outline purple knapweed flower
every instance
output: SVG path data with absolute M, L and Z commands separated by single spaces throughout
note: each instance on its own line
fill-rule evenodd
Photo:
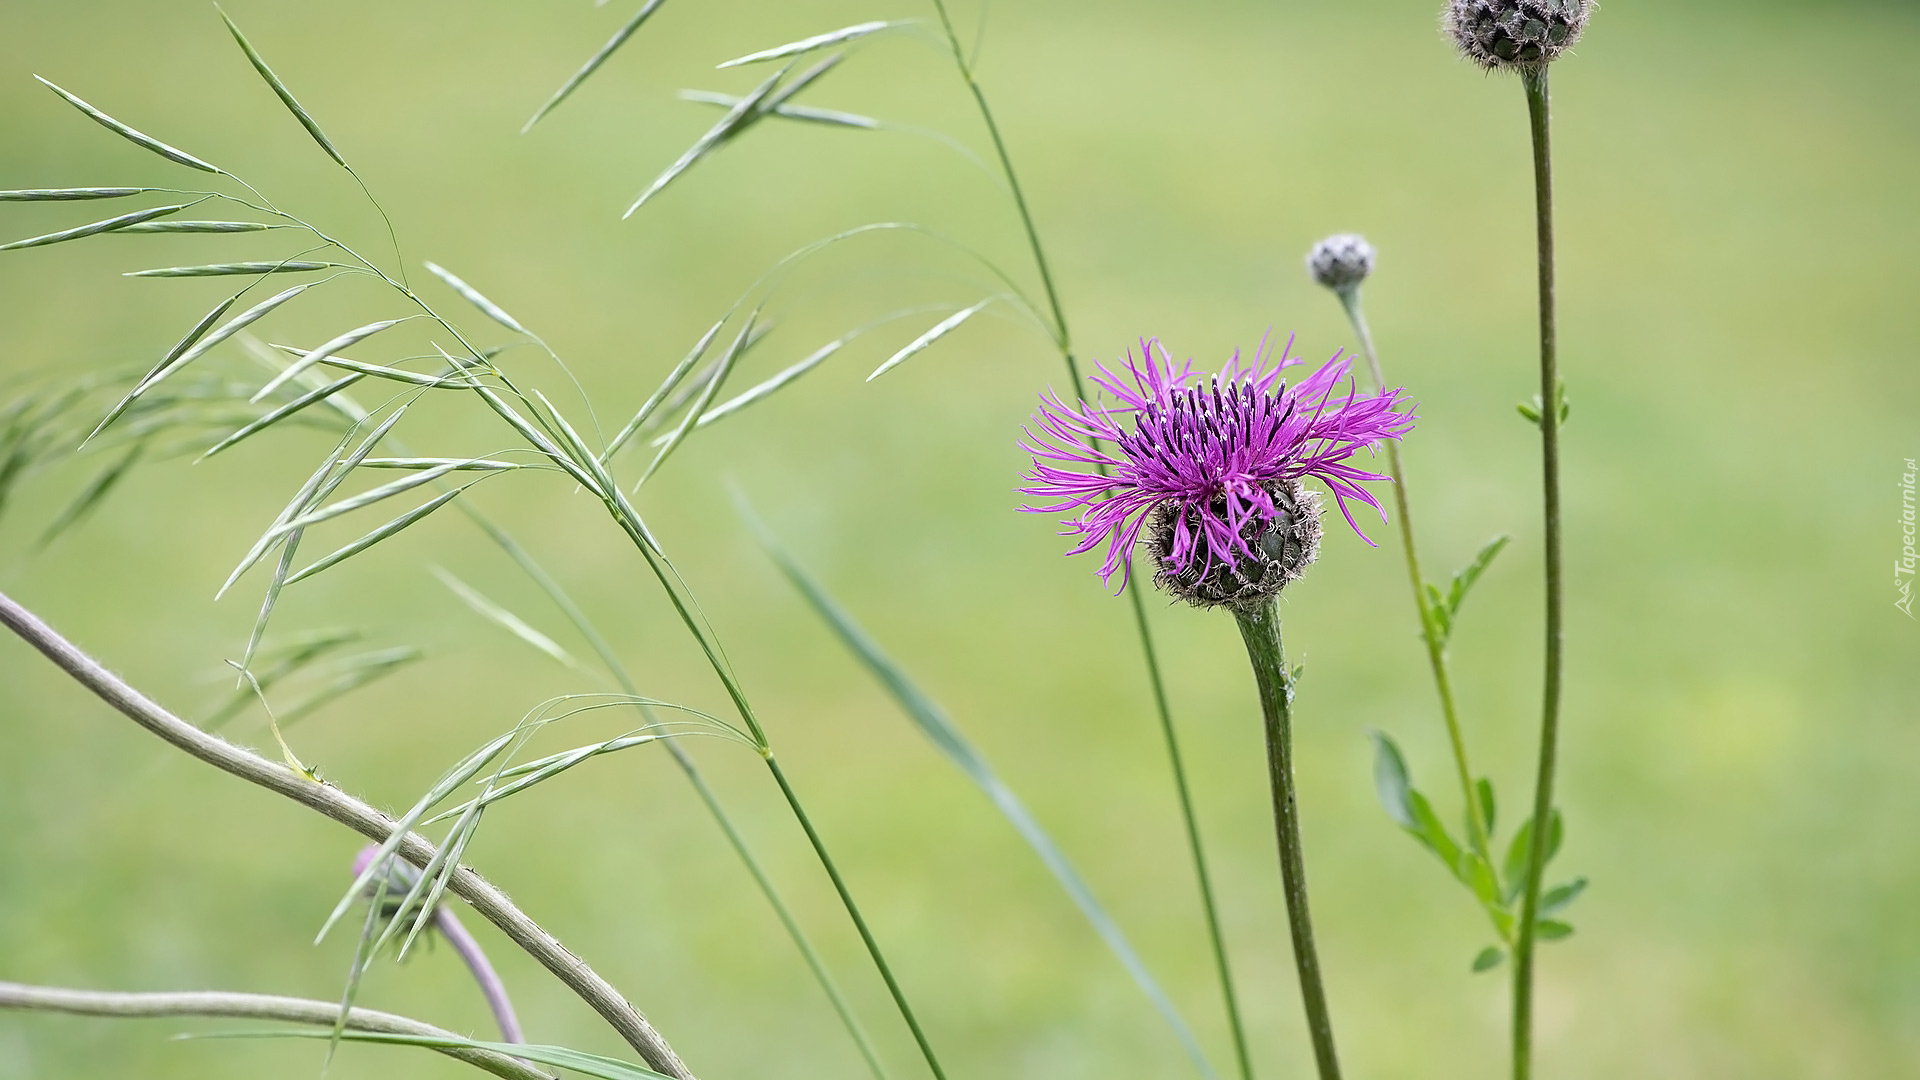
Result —
M 1201 381 L 1190 360 L 1177 365 L 1156 338 L 1142 341 L 1140 362 L 1130 352 L 1120 373 L 1101 364 L 1091 380 L 1117 401 L 1068 403 L 1049 391 L 1021 445 L 1035 457 L 1020 493 L 1044 500 L 1022 508 L 1035 513 L 1070 514 L 1063 535 L 1079 537 L 1073 555 L 1106 545 L 1102 580 L 1131 576 L 1133 551 L 1144 531 L 1157 562 L 1157 583 L 1192 603 L 1249 608 L 1263 603 L 1311 563 L 1321 531 L 1316 498 L 1300 482 L 1315 477 L 1329 489 L 1349 525 L 1366 540 L 1351 515 L 1350 500 L 1386 512 L 1363 484 L 1390 479 L 1348 463 L 1356 452 L 1405 435 L 1415 420 L 1398 389 L 1367 396 L 1338 392 L 1352 362 L 1338 354 L 1292 386 L 1281 380 L 1282 370 L 1300 362 L 1283 351 L 1274 363 L 1259 353 L 1244 367 L 1237 352 L 1220 374 Z

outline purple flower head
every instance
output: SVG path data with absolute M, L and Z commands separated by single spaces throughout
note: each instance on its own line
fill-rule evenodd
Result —
M 1271 362 L 1262 347 L 1244 367 L 1237 351 L 1220 374 L 1201 380 L 1190 360 L 1177 365 L 1157 339 L 1145 339 L 1138 363 L 1130 352 L 1121 373 L 1100 364 L 1091 380 L 1115 399 L 1111 405 L 1085 401 L 1070 405 L 1050 390 L 1021 444 L 1035 459 L 1020 493 L 1042 499 L 1023 508 L 1032 513 L 1069 514 L 1063 534 L 1080 538 L 1071 555 L 1106 546 L 1102 580 L 1131 576 L 1133 551 L 1148 523 L 1162 578 L 1196 582 L 1224 575 L 1243 580 L 1249 570 L 1281 558 L 1289 544 L 1287 581 L 1310 559 L 1320 531 L 1313 498 L 1300 487 L 1301 479 L 1315 477 L 1329 489 L 1349 525 L 1366 540 L 1351 515 L 1352 500 L 1386 513 L 1363 483 L 1390 479 L 1348 463 L 1355 452 L 1404 435 L 1414 423 L 1412 410 L 1396 411 L 1404 396 L 1399 389 L 1362 397 L 1351 387 L 1339 394 L 1352 362 L 1338 354 L 1292 386 L 1280 379 L 1283 369 L 1301 362 L 1285 350 Z M 1223 598 L 1187 596 L 1197 602 L 1231 602 Z M 1289 530 L 1276 540 L 1269 532 Z

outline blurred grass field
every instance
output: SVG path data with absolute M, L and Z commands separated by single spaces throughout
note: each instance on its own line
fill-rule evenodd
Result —
M 1920 832 L 1914 828 L 1920 628 L 1892 607 L 1901 462 L 1920 453 L 1913 380 L 1920 154 L 1920 13 L 1908 4 L 1608 3 L 1575 56 L 1554 69 L 1571 588 L 1561 873 L 1591 876 L 1572 939 L 1543 950 L 1538 1069 L 1547 1078 L 1920 1076 Z M 965 729 L 1061 841 L 1172 992 L 1223 1071 L 1232 1064 L 1164 759 L 1126 611 L 1040 518 L 1015 513 L 1019 425 L 1062 370 L 1044 340 L 1011 319 L 979 320 L 874 384 L 861 379 L 919 328 L 905 322 L 685 446 L 640 504 L 711 617 L 954 1076 L 1194 1076 L 1173 1039 L 1013 831 L 829 638 L 738 525 L 735 487 Z M 1168 4 L 1034 0 L 993 5 L 980 66 L 1046 237 L 1082 355 L 1109 360 L 1147 333 L 1208 364 L 1274 330 L 1312 360 L 1352 344 L 1337 306 L 1300 269 L 1307 245 L 1329 231 L 1363 230 L 1383 253 L 1365 299 L 1390 377 L 1421 402 L 1408 478 L 1431 575 L 1459 566 L 1492 533 L 1516 536 L 1468 606 L 1452 649 L 1478 767 L 1495 778 L 1508 828 L 1529 796 L 1540 665 L 1536 439 L 1512 406 L 1532 392 L 1531 204 L 1520 88 L 1454 59 L 1427 1 Z M 621 422 L 708 324 L 778 256 L 865 221 L 916 220 L 966 238 L 1030 281 L 1016 220 L 990 179 L 935 139 L 765 123 L 623 223 L 618 212 L 718 114 L 672 97 L 682 86 L 742 93 L 760 73 L 711 71 L 715 61 L 860 20 L 927 15 L 906 0 L 672 4 L 531 135 L 518 127 L 634 5 L 463 3 L 280 5 L 228 5 L 393 215 L 415 284 L 429 257 L 476 283 L 568 357 L 609 427 Z M 310 946 L 360 841 L 325 820 L 167 751 L 8 638 L 0 658 L 0 979 L 104 989 L 218 988 L 336 997 L 352 939 Z M 1484 1077 L 1504 1072 L 1506 977 L 1466 972 L 1489 933 L 1467 900 L 1375 805 L 1365 730 L 1392 731 L 1449 820 L 1459 812 L 1390 528 L 1372 550 L 1339 528 L 1284 608 L 1292 657 L 1304 661 L 1298 756 L 1314 903 L 1343 1052 L 1355 1078 Z M 491 814 L 470 859 L 640 1005 L 702 1077 L 843 1078 L 863 1068 L 823 998 L 684 780 L 659 754 L 641 750 L 586 767 Z M 205 4 L 6 2 L 0 9 L 0 188 L 197 181 L 86 122 L 29 78 L 36 71 L 379 253 L 381 222 L 258 81 Z M 212 592 L 327 446 L 316 432 L 265 435 L 243 453 L 143 468 L 91 521 L 44 552 L 33 541 L 100 461 L 41 475 L 0 515 L 0 586 L 166 704 L 197 717 L 219 704 L 258 604 L 258 577 L 215 605 Z M 427 570 L 444 565 L 560 638 L 565 625 L 479 534 L 448 514 L 284 595 L 277 632 L 353 624 L 429 659 L 292 727 L 298 753 L 376 804 L 404 808 L 453 760 L 553 693 L 595 688 L 474 617 Z M 1274 862 L 1253 690 L 1229 619 L 1168 606 L 1153 613 L 1206 828 L 1262 1078 L 1308 1075 Z M 138 267 L 286 254 L 278 233 L 255 237 L 107 237 L 0 256 L 0 384 L 150 363 L 220 296 L 221 283 L 120 278 Z M 512 475 L 475 493 L 578 593 L 651 694 L 723 712 L 725 701 L 633 553 L 593 504 L 560 481 Z M 317 1075 L 319 1046 L 168 1038 L 235 1025 L 0 1014 L 0 1077 Z M 769 309 L 779 326 L 733 385 L 743 388 L 892 305 L 981 296 L 979 273 L 933 245 L 895 236 L 851 243 L 798 272 Z M 899 1079 L 921 1069 L 825 879 L 750 752 L 706 743 L 694 748 L 855 1000 Z M 948 132 L 985 149 L 961 84 L 925 45 L 876 39 L 802 99 Z M 480 998 L 444 948 L 375 972 L 360 1001 L 485 1036 Z M 558 984 L 482 925 L 535 1041 L 622 1049 Z M 396 310 L 366 290 L 276 315 L 271 339 L 307 344 Z M 489 452 L 504 444 L 488 417 L 449 401 L 403 429 L 421 452 Z M 454 1076 L 458 1067 L 415 1051 L 344 1047 L 331 1077 Z M 88 204 L 0 206 L 0 240 L 93 220 Z M 558 400 L 565 381 L 527 349 L 505 356 Z M 256 713 L 229 734 L 270 746 Z M 580 721 L 556 746 L 612 733 Z

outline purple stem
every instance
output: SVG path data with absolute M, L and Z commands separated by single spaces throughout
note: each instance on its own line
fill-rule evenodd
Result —
M 485 997 L 502 1033 L 502 1041 L 510 1043 L 524 1043 L 525 1039 L 503 982 L 491 965 L 478 942 L 449 908 L 440 905 L 434 913 L 435 925 L 469 968 Z

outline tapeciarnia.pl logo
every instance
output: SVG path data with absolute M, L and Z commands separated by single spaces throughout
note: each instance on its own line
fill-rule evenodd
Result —
M 1916 514 L 1915 497 L 1916 473 L 1920 473 L 1916 466 L 1916 459 L 1909 458 L 1904 461 L 1905 470 L 1901 477 L 1902 509 L 1899 521 L 1902 532 L 1902 552 L 1894 565 L 1896 595 L 1895 606 L 1910 618 L 1915 618 L 1912 607 L 1914 577 L 1916 570 Z

